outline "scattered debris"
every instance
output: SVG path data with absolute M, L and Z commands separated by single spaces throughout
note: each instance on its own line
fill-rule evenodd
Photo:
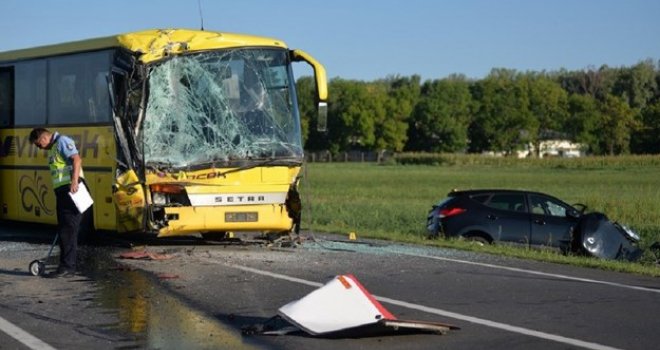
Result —
M 179 277 L 179 275 L 173 274 L 163 273 L 161 273 L 157 275 L 158 278 L 162 280 L 169 279 L 178 279 Z
M 126 259 L 151 260 L 166 260 L 174 258 L 174 255 L 166 254 L 155 253 L 149 252 L 146 249 L 141 251 L 134 251 L 122 253 L 117 258 Z
M 114 267 L 109 269 L 109 270 L 114 271 L 133 271 L 136 270 L 132 267 L 127 266 L 123 265 L 119 265 Z
M 311 335 L 333 338 L 350 338 L 410 333 L 429 333 L 444 334 L 451 330 L 455 330 L 460 328 L 449 324 L 421 321 L 399 320 L 381 304 L 366 289 L 354 276 L 349 274 L 337 276 L 320 288 L 300 299 L 289 303 L 281 307 L 278 311 L 278 315 L 261 324 L 243 327 L 243 334 L 280 335 L 303 331 Z
M 278 315 L 269 319 L 263 323 L 245 326 L 241 327 L 241 333 L 244 335 L 284 335 L 302 332 L 298 327 L 294 326 L 290 323 Z M 231 316 L 229 320 L 234 320 Z

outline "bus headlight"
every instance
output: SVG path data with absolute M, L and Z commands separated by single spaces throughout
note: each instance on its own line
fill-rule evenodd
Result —
M 166 194 L 157 192 L 153 193 L 152 194 L 152 200 L 153 204 L 159 205 L 163 205 L 167 204 L 167 201 Z
M 187 206 L 190 206 L 190 202 L 184 186 L 179 184 L 165 183 L 158 183 L 150 185 L 150 187 L 152 202 L 155 205 Z

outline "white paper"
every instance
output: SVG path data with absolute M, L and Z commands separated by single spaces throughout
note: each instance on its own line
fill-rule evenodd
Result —
M 77 193 L 68 192 L 80 213 L 84 213 L 93 203 L 93 200 L 84 183 L 80 182 Z

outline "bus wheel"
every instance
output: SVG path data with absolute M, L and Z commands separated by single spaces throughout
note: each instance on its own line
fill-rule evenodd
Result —
M 222 241 L 231 240 L 233 239 L 233 235 L 229 232 L 221 231 L 215 231 L 211 232 L 208 232 L 202 233 L 202 238 L 206 240 L 215 241 Z

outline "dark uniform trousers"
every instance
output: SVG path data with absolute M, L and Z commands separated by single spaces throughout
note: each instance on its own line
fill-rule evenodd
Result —
M 60 256 L 60 264 L 59 269 L 76 270 L 77 248 L 78 235 L 81 223 L 82 215 L 78 210 L 69 194 L 70 190 L 70 185 L 64 185 L 55 189 L 56 199 L 56 208 L 58 221 Z

